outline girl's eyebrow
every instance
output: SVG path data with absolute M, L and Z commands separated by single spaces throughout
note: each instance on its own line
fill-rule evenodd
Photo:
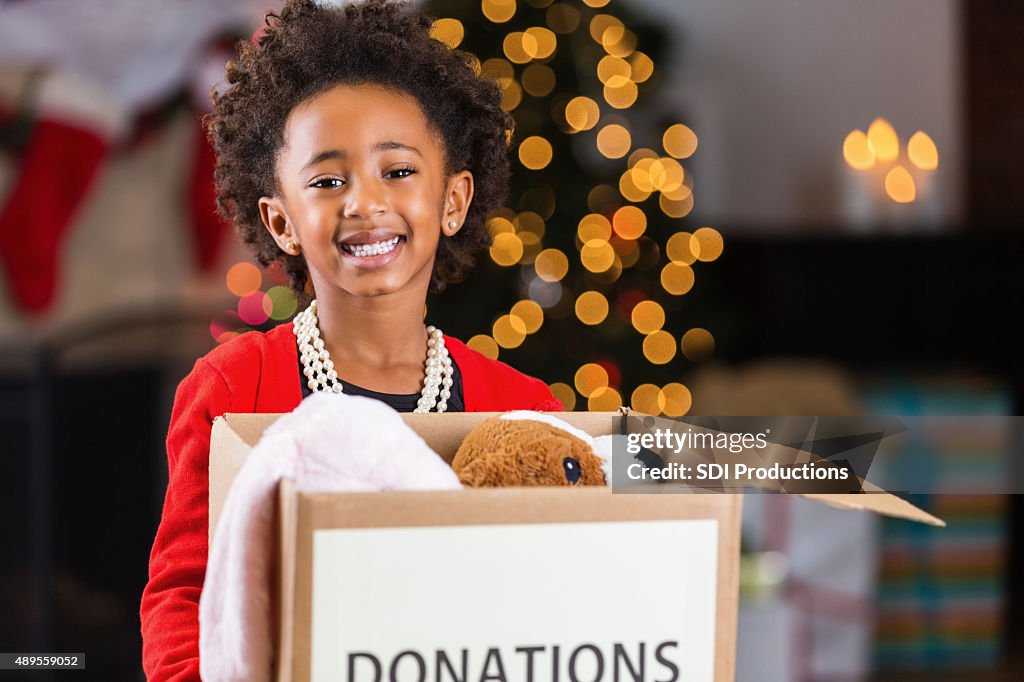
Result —
M 343 159 L 347 157 L 347 152 L 340 150 L 333 149 L 319 152 L 306 163 L 301 170 L 304 171 L 324 161 L 338 159 Z M 388 140 L 376 143 L 372 146 L 371 151 L 378 152 L 392 150 L 403 150 L 410 151 L 422 157 L 422 153 L 415 147 L 400 142 Z

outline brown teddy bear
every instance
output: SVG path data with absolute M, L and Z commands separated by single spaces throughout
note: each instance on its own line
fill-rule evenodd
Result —
M 605 437 L 596 438 L 548 414 L 531 411 L 514 411 L 490 418 L 482 422 L 465 437 L 452 461 L 452 467 L 462 484 L 469 487 L 605 485 L 610 473 L 610 441 L 604 442 Z

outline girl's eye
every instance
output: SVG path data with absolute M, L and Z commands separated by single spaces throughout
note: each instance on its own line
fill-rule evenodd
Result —
M 406 177 L 415 173 L 415 169 L 408 167 L 403 167 L 392 170 L 387 173 L 385 177 L 395 177 L 399 178 Z
M 338 178 L 323 178 L 315 180 L 315 181 L 309 186 L 322 189 L 334 189 L 340 187 L 344 184 L 344 181 Z

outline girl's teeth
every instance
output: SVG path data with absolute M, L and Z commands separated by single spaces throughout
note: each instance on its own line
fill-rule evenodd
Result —
M 385 254 L 393 250 L 397 245 L 399 238 L 397 236 L 392 239 L 371 244 L 366 244 L 347 246 L 346 249 L 355 256 L 362 257 Z

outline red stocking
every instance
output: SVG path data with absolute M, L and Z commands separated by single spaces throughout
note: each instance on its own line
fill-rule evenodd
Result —
M 230 233 L 230 223 L 221 219 L 216 212 L 216 196 L 214 180 L 215 153 L 201 126 L 197 125 L 194 138 L 191 173 L 188 182 L 188 208 L 196 260 L 201 271 L 207 274 L 215 267 L 223 250 L 225 239 Z
M 5 269 L 9 292 L 16 305 L 26 313 L 35 314 L 45 312 L 53 301 L 59 278 L 61 244 L 110 149 L 109 139 L 97 130 L 91 130 L 58 120 L 42 119 L 37 122 L 31 136 L 16 179 L 0 213 L 0 261 Z

